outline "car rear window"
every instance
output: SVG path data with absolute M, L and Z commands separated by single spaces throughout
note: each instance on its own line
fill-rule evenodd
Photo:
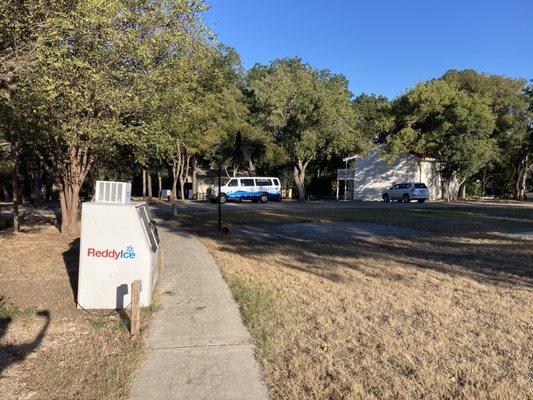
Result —
M 246 187 L 254 186 L 254 179 L 241 179 L 241 186 L 248 186 Z
M 271 186 L 272 184 L 271 180 L 269 179 L 256 179 L 256 185 L 259 186 Z
M 424 184 L 422 183 L 418 183 L 414 185 L 416 189 L 423 189 L 428 187 Z

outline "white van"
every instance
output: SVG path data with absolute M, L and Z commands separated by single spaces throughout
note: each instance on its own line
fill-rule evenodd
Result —
M 229 200 L 251 200 L 254 202 L 266 203 L 270 200 L 281 201 L 281 188 L 279 179 L 274 177 L 236 177 L 234 178 L 224 178 L 222 184 L 221 189 L 220 202 L 224 203 Z M 207 194 L 209 198 L 213 203 L 217 202 L 218 196 L 218 186 L 216 183 Z

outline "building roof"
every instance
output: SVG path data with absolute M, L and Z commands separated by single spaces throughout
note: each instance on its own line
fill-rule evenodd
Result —
M 436 154 L 426 153 L 414 151 L 409 151 L 411 152 L 406 153 L 421 159 L 429 159 L 434 160 L 439 158 Z M 357 158 L 362 157 L 364 156 L 360 154 L 358 155 L 354 155 L 346 157 L 342 159 L 344 162 L 351 161 Z M 378 151 L 382 151 L 383 149 L 383 144 L 376 149 Z

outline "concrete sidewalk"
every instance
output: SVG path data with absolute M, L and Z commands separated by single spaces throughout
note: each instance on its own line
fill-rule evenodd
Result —
M 138 400 L 199 399 L 268 399 L 267 393 L 248 333 L 242 322 L 238 308 L 226 283 L 208 250 L 192 235 L 164 220 L 157 220 L 164 255 L 163 268 L 159 284 L 159 301 L 162 307 L 155 315 L 146 338 L 146 344 L 150 348 L 148 358 L 134 380 L 133 398 Z

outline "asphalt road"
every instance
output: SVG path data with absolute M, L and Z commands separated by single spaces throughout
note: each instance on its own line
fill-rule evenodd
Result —
M 378 208 L 393 209 L 403 209 L 401 208 L 420 209 L 453 207 L 484 207 L 507 208 L 526 208 L 533 209 L 533 202 L 510 203 L 466 202 L 457 202 L 453 203 L 439 202 L 429 202 L 420 204 L 416 202 L 406 203 L 401 203 L 393 202 L 387 203 L 380 201 L 314 201 L 302 202 L 292 201 L 270 202 L 264 204 L 242 201 L 244 202 L 229 202 L 222 205 L 223 212 L 241 211 L 250 209 L 257 210 L 281 210 L 285 211 L 296 210 L 345 209 Z M 197 212 L 211 212 L 216 209 L 217 205 L 207 201 L 190 201 L 186 202 L 176 202 L 178 213 Z

